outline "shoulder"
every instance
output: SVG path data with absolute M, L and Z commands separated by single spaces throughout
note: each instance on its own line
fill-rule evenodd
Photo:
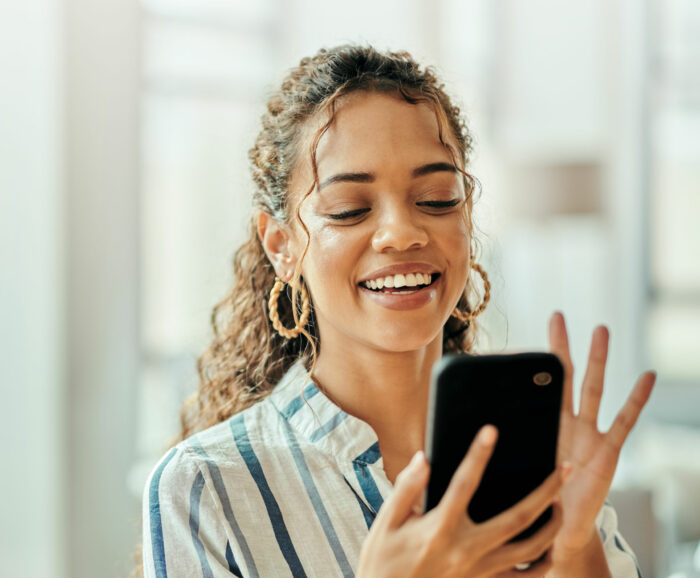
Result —
M 260 401 L 251 407 L 212 427 L 196 434 L 181 442 L 190 454 L 202 464 L 215 464 L 221 468 L 236 468 L 244 462 L 246 448 L 252 444 L 264 451 L 271 451 L 283 445 L 283 437 L 281 433 L 279 413 L 268 397 Z
M 262 459 L 270 455 L 286 450 L 282 419 L 277 408 L 268 397 L 245 410 L 222 422 L 195 434 L 180 442 L 165 453 L 153 467 L 147 481 L 145 491 L 154 488 L 166 489 L 170 487 L 179 488 L 181 492 L 183 487 L 191 485 L 200 472 L 207 480 L 220 474 L 235 482 L 236 476 L 247 477 L 251 450 Z
M 160 504 L 165 503 L 172 505 L 181 502 L 184 507 L 188 491 L 201 481 L 201 462 L 186 445 L 181 442 L 167 451 L 155 464 L 147 478 L 143 492 L 143 503 L 148 504 L 151 508 L 156 507 L 160 508 Z
M 271 394 L 247 409 L 218 424 L 197 433 L 182 441 L 166 452 L 156 463 L 147 479 L 144 498 L 157 498 L 159 494 L 174 492 L 182 496 L 190 488 L 201 485 L 220 490 L 225 486 L 231 489 L 236 494 L 235 488 L 244 488 L 254 480 L 258 480 L 260 467 L 274 476 L 285 476 L 290 465 L 289 455 L 289 425 L 284 413 L 288 405 L 298 403 L 299 390 L 305 383 L 303 367 L 292 367 Z
M 287 421 L 284 413 L 289 404 L 301 403 L 299 396 L 305 385 L 309 382 L 306 371 L 302 363 L 296 363 L 287 372 L 269 395 L 245 410 L 218 424 L 196 434 L 180 443 L 198 458 L 214 460 L 218 465 L 228 465 L 231 461 L 239 462 L 241 450 L 252 444 L 264 451 L 270 451 L 286 446 L 284 428 Z

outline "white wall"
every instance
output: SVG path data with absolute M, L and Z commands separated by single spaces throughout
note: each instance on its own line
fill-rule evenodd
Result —
M 2 261 L 0 284 L 0 348 L 3 366 L 1 437 L 0 576 L 75 578 L 126 576 L 139 531 L 138 508 L 126 487 L 126 473 L 133 460 L 136 380 L 139 355 L 138 308 L 138 153 L 139 21 L 136 1 L 35 0 L 4 5 L 0 22 L 0 226 Z
M 62 303 L 64 292 L 61 204 L 61 86 L 59 9 L 57 0 L 35 0 L 31 2 L 4 3 L 0 25 L 0 264 L 0 362 L 3 370 L 0 427 L 2 475 L 0 479 L 0 576 L 46 576 L 65 577 L 64 477 L 65 450 L 62 441 L 62 406 L 65 389 L 62 336 L 64 325 Z
M 138 508 L 128 490 L 125 477 L 134 458 L 137 377 L 140 352 L 139 315 L 139 113 L 140 61 L 139 8 L 136 0 L 64 0 L 66 165 L 65 186 L 67 266 L 66 335 L 68 380 L 67 435 L 69 462 L 69 516 L 65 530 L 70 533 L 69 574 L 71 578 L 127 576 L 138 533 Z

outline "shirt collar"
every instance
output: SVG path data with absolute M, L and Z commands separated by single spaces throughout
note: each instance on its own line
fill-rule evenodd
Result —
M 376 433 L 368 423 L 343 411 L 324 394 L 311 379 L 303 363 L 299 361 L 290 368 L 268 398 L 277 410 L 302 437 L 336 459 L 373 464 L 383 469 L 383 465 Z

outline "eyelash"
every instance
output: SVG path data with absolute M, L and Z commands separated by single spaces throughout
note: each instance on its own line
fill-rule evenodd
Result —
M 359 216 L 364 213 L 368 212 L 370 209 L 360 209 L 354 210 L 335 214 L 329 214 L 330 219 L 339 220 L 348 219 Z
M 460 203 L 460 199 L 455 199 L 448 201 L 426 201 L 417 204 L 423 206 L 427 206 L 433 208 L 442 209 L 451 208 L 456 206 Z
M 460 203 L 460 199 L 455 199 L 448 201 L 428 201 L 417 203 L 420 206 L 426 206 L 435 209 L 446 209 L 454 207 Z M 367 208 L 360 209 L 334 214 L 330 214 L 328 215 L 331 219 L 338 220 L 350 219 L 361 215 L 371 210 Z

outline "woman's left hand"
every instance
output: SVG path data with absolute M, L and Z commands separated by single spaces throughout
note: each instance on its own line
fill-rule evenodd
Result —
M 563 524 L 553 544 L 552 558 L 563 560 L 584 550 L 597 533 L 595 520 L 606 499 L 616 468 L 621 448 L 651 393 L 656 377 L 655 371 L 648 371 L 642 374 L 609 430 L 605 433 L 598 431 L 597 423 L 608 350 L 609 332 L 605 326 L 599 326 L 594 330 L 586 372 L 583 379 L 579 412 L 575 415 L 573 408 L 573 367 L 570 355 L 566 326 L 563 315 L 557 311 L 550 319 L 549 334 L 551 352 L 558 356 L 564 367 L 564 385 L 560 423 L 557 462 L 569 461 L 573 467 L 569 480 L 562 490 L 561 499 L 563 514 Z

